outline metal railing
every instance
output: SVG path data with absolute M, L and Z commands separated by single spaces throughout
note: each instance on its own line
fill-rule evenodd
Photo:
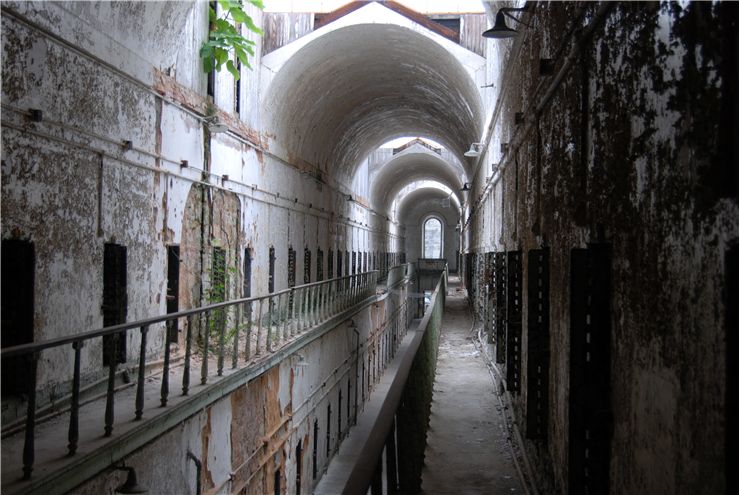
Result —
M 193 365 L 200 366 L 199 375 L 200 383 L 205 385 L 209 377 L 214 375 L 211 365 L 215 364 L 215 376 L 222 376 L 228 357 L 232 369 L 245 367 L 258 357 L 272 353 L 281 345 L 309 329 L 325 322 L 374 294 L 377 282 L 377 270 L 294 287 L 267 295 L 218 303 L 198 308 L 113 326 L 55 339 L 3 349 L 0 355 L 3 359 L 18 356 L 27 356 L 28 397 L 23 455 L 23 479 L 30 479 L 35 460 L 36 388 L 38 361 L 43 351 L 69 345 L 74 354 L 67 451 L 72 457 L 78 449 L 81 371 L 81 349 L 89 341 L 115 335 L 107 349 L 109 364 L 104 425 L 105 437 L 111 437 L 114 428 L 115 384 L 117 361 L 117 339 L 127 330 L 138 329 L 141 335 L 135 402 L 135 420 L 141 420 L 144 412 L 147 353 L 147 336 L 154 325 L 163 325 L 162 330 L 167 332 L 168 323 L 186 319 L 185 347 L 182 368 L 182 395 L 187 395 L 191 387 L 191 372 Z M 164 338 L 162 380 L 160 388 L 160 407 L 166 407 L 168 402 L 171 353 L 169 340 Z
M 442 271 L 447 269 L 447 260 L 444 258 L 439 259 L 433 258 L 419 258 L 416 263 L 417 265 L 417 269 L 421 271 Z
M 397 265 L 390 268 L 387 273 L 386 282 L 386 286 L 388 290 L 392 289 L 404 280 L 412 278 L 415 272 L 414 267 L 412 263 L 404 263 L 406 264 Z
M 448 284 L 448 275 L 446 267 L 440 275 L 428 307 L 412 338 L 395 350 L 397 360 L 390 370 L 392 374 L 384 390 L 385 396 L 369 414 L 361 430 L 356 436 L 341 469 L 331 473 L 332 479 L 323 487 L 319 487 L 316 493 L 366 494 L 401 493 L 397 483 L 401 478 L 420 475 L 420 468 L 426 442 L 418 440 L 420 435 L 424 437 L 426 433 L 438 344 L 438 338 L 441 326 Z M 402 402 L 407 411 L 412 409 L 418 413 L 424 412 L 426 419 L 421 421 L 419 416 L 408 416 L 419 420 L 415 425 L 416 432 L 403 431 L 397 424 L 397 413 Z M 405 445 L 406 456 L 401 456 L 397 446 L 401 443 Z M 419 390 L 417 384 L 424 382 L 425 391 Z M 409 382 L 413 396 L 406 395 Z M 418 355 L 423 355 L 423 359 L 417 361 Z M 402 462 L 407 467 L 400 469 Z

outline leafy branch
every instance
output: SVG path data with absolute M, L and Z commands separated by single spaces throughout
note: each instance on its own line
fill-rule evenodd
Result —
M 210 28 L 208 40 L 203 43 L 199 52 L 204 72 L 208 73 L 214 70 L 220 71 L 224 65 L 237 81 L 241 76 L 234 62 L 234 55 L 241 64 L 251 69 L 248 57 L 254 55 L 255 42 L 244 37 L 237 29 L 236 25 L 241 24 L 254 33 L 263 36 L 263 31 L 254 24 L 253 20 L 243 9 L 245 1 L 260 9 L 264 9 L 263 0 L 218 0 L 221 9 L 221 16 L 217 15 L 213 7 L 209 6 L 209 16 Z

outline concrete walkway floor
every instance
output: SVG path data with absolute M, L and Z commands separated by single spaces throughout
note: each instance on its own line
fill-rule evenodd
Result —
M 460 290 L 456 278 L 451 277 L 442 328 L 425 458 L 425 464 L 422 475 L 422 494 L 484 494 L 488 495 L 525 493 L 509 447 L 504 417 L 497 399 L 493 380 L 488 370 L 483 356 L 475 346 L 471 326 L 472 322 L 464 290 Z

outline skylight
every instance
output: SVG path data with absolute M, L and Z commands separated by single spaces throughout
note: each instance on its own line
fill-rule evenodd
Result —
M 399 3 L 422 14 L 458 13 L 483 13 L 484 9 L 481 0 L 395 0 Z M 333 11 L 350 2 L 346 0 L 265 0 L 265 12 L 303 12 L 324 13 Z
M 444 148 L 444 146 L 431 139 L 418 137 L 402 137 L 387 142 L 380 146 L 380 148 L 398 148 L 416 139 L 422 140 L 434 148 Z

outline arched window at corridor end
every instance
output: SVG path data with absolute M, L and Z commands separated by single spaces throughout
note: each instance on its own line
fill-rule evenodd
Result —
M 436 217 L 429 217 L 424 221 L 422 229 L 422 244 L 423 258 L 439 259 L 443 257 L 443 234 L 442 223 L 440 219 Z

